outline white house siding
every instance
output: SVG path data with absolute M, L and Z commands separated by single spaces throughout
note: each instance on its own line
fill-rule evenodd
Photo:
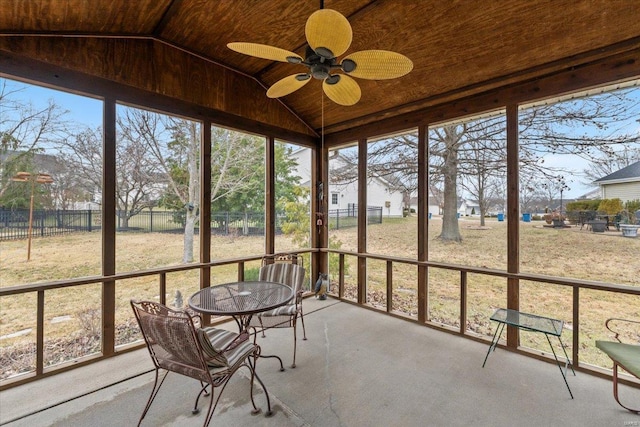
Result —
M 369 183 L 368 190 L 368 206 L 382 207 L 383 216 L 392 216 L 401 217 L 403 213 L 403 196 L 401 192 L 390 190 L 386 181 L 380 178 L 372 178 Z M 345 184 L 329 184 L 329 188 L 325 193 L 325 199 L 328 204 L 328 210 L 343 209 L 347 209 L 351 206 L 358 204 L 358 187 L 356 182 Z M 298 165 L 292 173 L 300 176 L 303 183 L 309 181 L 311 176 L 311 149 L 305 147 L 292 151 L 291 155 L 298 164 Z M 331 175 L 331 168 L 338 167 L 345 167 L 345 162 L 339 157 L 331 158 L 329 175 Z M 389 202 L 389 207 L 386 206 L 386 202 Z
M 640 199 L 640 182 L 628 182 L 626 183 L 604 184 L 602 186 L 602 194 L 603 198 L 608 199 L 618 198 L 622 200 L 623 203 L 632 200 L 636 200 Z
M 295 175 L 301 177 L 301 184 L 305 184 L 305 183 L 310 181 L 311 173 L 311 150 L 303 147 L 292 151 L 291 156 L 298 164 L 292 172 Z
M 403 197 L 401 192 L 389 190 L 380 179 L 372 179 L 369 183 L 367 192 L 368 206 L 382 206 L 382 212 L 383 216 L 396 217 L 401 217 L 403 213 Z

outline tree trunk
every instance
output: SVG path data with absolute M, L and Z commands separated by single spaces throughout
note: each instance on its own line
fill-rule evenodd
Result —
M 196 217 L 195 213 L 195 209 L 190 210 L 188 207 L 186 210 L 186 217 L 184 234 L 183 243 L 184 243 L 183 250 L 183 263 L 188 263 L 193 262 L 194 258 L 194 232 Z
M 462 238 L 460 234 L 457 213 L 458 204 L 457 191 L 458 157 L 458 139 L 455 134 L 455 125 L 452 128 L 447 130 L 446 151 L 443 157 L 444 162 L 443 166 L 444 188 L 444 201 L 443 224 L 441 233 L 439 239 L 447 241 L 461 242 Z
M 183 263 L 193 262 L 194 258 L 194 228 L 199 216 L 200 206 L 200 170 L 198 161 L 200 152 L 200 141 L 198 129 L 198 125 L 194 122 L 188 122 L 189 141 L 188 160 L 187 168 L 189 176 L 188 199 L 186 213 L 185 231 L 184 236 Z

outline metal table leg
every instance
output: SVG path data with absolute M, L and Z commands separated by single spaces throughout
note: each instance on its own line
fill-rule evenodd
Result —
M 555 350 L 554 350 L 550 340 L 548 334 L 545 333 L 545 336 L 547 339 L 553 354 L 558 366 L 564 381 L 566 385 L 572 399 L 574 398 L 567 381 L 565 373 L 562 369 L 560 362 L 557 357 Z M 572 372 L 573 370 L 573 365 L 572 367 Z M 565 350 L 565 354 L 566 356 L 566 352 Z M 569 360 L 567 357 L 567 361 Z M 574 374 L 575 376 L 575 372 L 574 370 Z M 564 346 L 563 349 L 564 351 Z
M 500 322 L 497 327 L 486 355 L 482 366 L 484 368 L 485 365 L 489 355 L 493 349 L 494 352 L 499 340 L 503 330 L 504 330 L 505 323 Z

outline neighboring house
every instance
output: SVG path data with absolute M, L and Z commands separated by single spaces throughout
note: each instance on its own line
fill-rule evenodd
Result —
M 462 216 L 480 215 L 480 207 L 478 203 L 474 201 L 463 199 L 460 204 L 458 209 L 458 213 Z
M 342 182 L 334 180 L 337 174 L 331 172 L 346 168 L 350 169 L 357 168 L 337 152 L 333 150 L 330 154 L 329 187 L 324 193 L 326 202 L 329 210 L 344 209 L 353 209 L 358 203 L 358 194 L 357 181 L 351 182 Z M 367 194 L 368 206 L 382 207 L 383 215 L 399 217 L 403 216 L 403 192 L 395 185 L 385 178 L 378 176 L 370 177 Z M 303 147 L 291 152 L 291 157 L 295 159 L 298 164 L 293 173 L 301 177 L 301 185 L 310 185 L 311 149 Z
M 290 157 L 295 160 L 296 164 L 295 168 L 292 172 L 293 175 L 297 175 L 301 178 L 300 185 L 304 187 L 310 187 L 311 167 L 312 164 L 311 159 L 311 150 L 305 147 L 301 147 L 292 151 L 290 154 Z
M 600 195 L 602 199 L 610 199 L 617 198 L 621 199 L 623 203 L 633 200 L 640 200 L 640 160 L 609 175 L 608 175 L 593 182 L 600 186 Z
M 432 215 L 442 215 L 442 210 L 438 201 L 438 198 L 430 195 L 428 199 L 428 212 Z M 410 208 L 418 214 L 418 198 L 413 196 L 410 200 Z

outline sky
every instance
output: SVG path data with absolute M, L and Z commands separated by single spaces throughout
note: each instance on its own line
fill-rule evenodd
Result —
M 70 111 L 66 117 L 83 126 L 97 127 L 102 125 L 103 108 L 101 100 L 37 86 L 11 80 L 5 80 L 11 87 L 22 87 L 26 88 L 21 92 L 23 99 L 30 99 L 34 106 L 46 106 L 49 99 L 53 99 L 62 109 Z M 566 155 L 554 155 L 550 153 L 543 157 L 546 165 L 565 169 L 569 188 L 563 195 L 567 198 L 577 198 L 596 188 L 582 183 L 582 171 L 589 166 L 589 162 L 576 156 Z M 636 133 L 640 133 L 640 121 L 634 124 Z M 0 83 L 4 79 L 0 78 Z

